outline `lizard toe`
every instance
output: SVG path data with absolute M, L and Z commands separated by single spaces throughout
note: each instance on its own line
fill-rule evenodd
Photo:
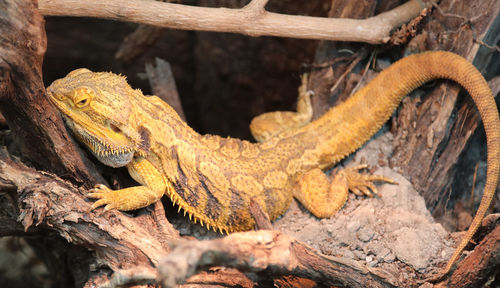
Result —
M 116 208 L 116 205 L 112 203 L 107 204 L 104 208 L 104 211 L 107 211 L 112 210 Z
M 101 199 L 100 199 L 95 202 L 91 205 L 91 210 L 93 210 L 99 207 L 107 204 L 107 206 L 106 207 L 110 205 L 109 203 L 109 199 L 103 198 Z

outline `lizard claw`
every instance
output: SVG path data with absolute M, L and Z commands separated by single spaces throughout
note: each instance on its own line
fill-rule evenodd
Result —
M 99 199 L 91 205 L 91 210 L 93 210 L 101 206 L 106 205 L 103 210 L 106 211 L 116 208 L 115 206 L 116 200 L 115 202 L 116 195 L 115 191 L 102 184 L 98 184 L 94 186 L 95 187 L 89 191 L 91 192 L 87 194 L 87 197 L 97 199 Z
M 384 182 L 392 184 L 397 184 L 397 182 L 387 177 L 379 175 L 365 174 L 361 173 L 358 171 L 369 167 L 367 164 L 361 164 L 350 168 L 343 169 L 342 173 L 344 173 L 348 183 L 348 189 L 356 195 L 360 196 L 365 195 L 369 197 L 376 195 L 380 197 L 377 187 L 372 182 L 379 181 Z

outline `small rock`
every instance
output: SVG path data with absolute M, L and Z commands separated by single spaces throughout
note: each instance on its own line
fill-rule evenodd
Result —
M 379 262 L 375 259 L 374 260 L 367 263 L 368 266 L 371 267 L 375 267 Z
M 361 227 L 361 223 L 358 221 L 352 221 L 347 224 L 347 227 L 346 227 L 349 232 L 353 233 L 357 232 L 360 228 Z
M 371 229 L 367 227 L 364 227 L 360 229 L 357 234 L 358 239 L 364 242 L 367 242 L 371 240 L 375 234 L 375 232 Z
M 374 240 L 373 239 L 369 242 L 368 242 L 365 249 L 362 250 L 364 250 L 366 254 L 370 254 L 375 255 L 378 257 L 383 249 L 387 249 L 380 241 Z
M 403 262 L 411 266 L 416 270 L 420 272 L 424 271 L 431 263 L 431 259 L 442 250 L 442 249 L 438 236 L 423 229 L 415 229 L 404 227 L 393 233 L 393 236 L 396 240 L 391 248 L 396 257 Z
M 382 248 L 378 251 L 377 250 L 376 256 L 380 259 L 381 259 L 391 253 L 389 248 L 384 247 Z
M 353 251 L 352 251 L 354 255 L 357 259 L 358 260 L 364 259 L 366 257 L 366 253 L 365 255 L 364 252 L 360 250 L 355 250 Z
M 342 249 L 341 254 L 343 258 L 354 259 L 356 258 L 354 254 L 351 250 L 346 249 Z
M 391 253 L 387 255 L 388 256 L 383 257 L 383 261 L 387 263 L 392 263 L 396 258 L 394 254 Z

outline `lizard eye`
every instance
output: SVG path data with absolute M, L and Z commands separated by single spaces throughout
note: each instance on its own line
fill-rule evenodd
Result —
M 88 99 L 84 99 L 80 100 L 77 104 L 79 104 L 77 105 L 81 107 L 86 105 L 88 103 L 89 99 L 87 98 Z
M 93 90 L 92 90 L 88 88 L 79 88 L 73 91 L 73 96 L 74 102 L 76 107 L 81 108 L 86 106 L 90 103 L 91 99 L 94 94 Z
M 90 98 L 84 98 L 82 99 L 81 99 L 76 102 L 76 106 L 80 108 L 84 107 L 84 106 L 88 105 L 89 101 L 90 103 Z

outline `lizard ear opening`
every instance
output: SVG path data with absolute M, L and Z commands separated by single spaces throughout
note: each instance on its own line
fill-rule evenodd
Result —
M 109 125 L 112 131 L 116 133 L 122 133 L 121 129 L 115 125 L 111 123 Z

